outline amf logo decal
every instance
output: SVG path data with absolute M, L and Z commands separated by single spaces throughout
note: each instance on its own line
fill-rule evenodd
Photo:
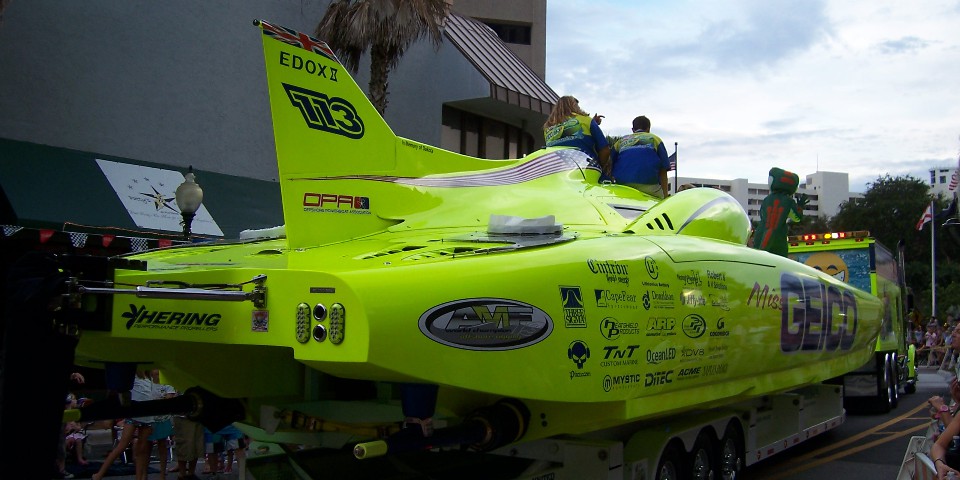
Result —
M 517 349 L 538 343 L 551 334 L 553 327 L 553 321 L 544 311 L 534 306 L 518 301 L 493 298 L 478 298 L 457 300 L 433 307 L 419 317 L 419 328 L 424 335 L 438 343 L 457 348 L 482 351 L 496 351 Z

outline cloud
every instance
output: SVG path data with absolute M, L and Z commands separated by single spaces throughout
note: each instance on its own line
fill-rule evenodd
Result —
M 929 43 L 917 37 L 909 36 L 894 40 L 885 41 L 877 45 L 876 47 L 882 54 L 891 55 L 906 53 L 914 53 L 928 47 Z

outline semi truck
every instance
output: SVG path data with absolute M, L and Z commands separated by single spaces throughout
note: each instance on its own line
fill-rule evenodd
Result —
M 873 358 L 862 366 L 836 380 L 844 386 L 845 405 L 849 408 L 867 408 L 886 412 L 896 407 L 899 399 L 899 392 L 912 393 L 916 390 L 915 346 L 907 341 L 909 329 L 906 314 L 912 301 L 905 285 L 902 256 L 899 251 L 896 256 L 885 246 L 864 230 L 795 235 L 789 237 L 789 257 L 828 274 L 844 282 L 869 293 L 881 300 L 883 307 L 883 319 Z

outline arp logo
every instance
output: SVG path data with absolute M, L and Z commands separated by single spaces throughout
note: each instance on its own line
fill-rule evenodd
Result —
M 364 133 L 364 125 L 354 106 L 344 99 L 339 97 L 330 97 L 322 93 L 283 83 L 284 88 L 293 106 L 298 108 L 306 124 L 310 128 L 345 136 L 354 139 L 360 139 Z
M 849 290 L 833 285 L 826 285 L 813 278 L 803 278 L 782 272 L 781 277 L 782 310 L 781 319 L 781 352 L 850 350 L 856 337 L 858 321 L 858 305 L 854 294 Z

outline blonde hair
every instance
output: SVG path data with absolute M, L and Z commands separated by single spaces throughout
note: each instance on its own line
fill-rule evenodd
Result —
M 578 100 L 572 96 L 561 96 L 558 100 L 543 127 L 545 129 L 561 123 L 573 115 L 589 115 L 579 107 Z

